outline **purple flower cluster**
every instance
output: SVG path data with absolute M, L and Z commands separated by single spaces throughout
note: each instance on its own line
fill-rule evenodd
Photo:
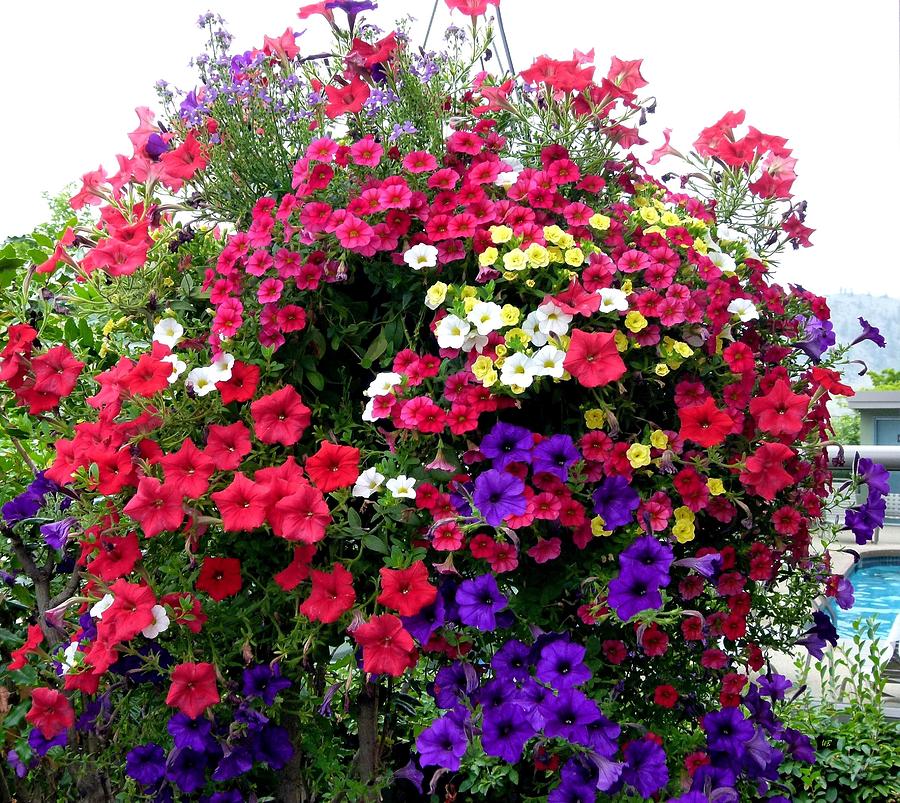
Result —
M 857 507 L 849 509 L 845 512 L 845 527 L 854 533 L 857 544 L 863 545 L 873 538 L 875 530 L 883 525 L 886 513 L 886 496 L 890 492 L 889 473 L 883 466 L 867 458 L 861 458 L 858 463 L 856 470 L 858 481 L 866 485 L 868 492 L 865 502 Z
M 646 535 L 637 539 L 619 555 L 620 574 L 610 582 L 608 602 L 622 621 L 627 621 L 641 611 L 659 609 L 662 605 L 661 588 L 668 586 L 670 579 L 669 572 L 674 556 L 672 548 L 651 535 Z
M 44 472 L 39 472 L 34 479 L 21 494 L 6 502 L 0 509 L 0 514 L 5 522 L 10 525 L 35 517 L 45 502 L 48 495 L 62 490 L 56 483 L 46 477 Z

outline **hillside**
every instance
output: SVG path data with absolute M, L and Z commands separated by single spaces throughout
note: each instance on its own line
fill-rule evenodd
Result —
M 860 332 L 858 318 L 863 317 L 871 324 L 879 328 L 887 341 L 887 347 L 882 349 L 869 342 L 857 345 L 852 352 L 852 358 L 863 360 L 870 370 L 882 370 L 886 368 L 900 368 L 900 299 L 887 296 L 874 296 L 866 294 L 840 293 L 827 296 L 837 337 L 839 343 L 850 343 Z M 866 376 L 860 377 L 851 368 L 846 379 L 853 387 L 862 388 L 871 385 Z

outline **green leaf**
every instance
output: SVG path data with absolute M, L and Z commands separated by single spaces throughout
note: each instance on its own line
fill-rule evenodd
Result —
M 363 537 L 362 542 L 365 548 L 383 555 L 387 555 L 389 551 L 386 543 L 376 535 L 369 533 Z
M 382 328 L 375 340 L 369 347 L 363 356 L 361 363 L 362 367 L 366 369 L 371 368 L 372 364 L 386 351 L 388 344 L 384 329 Z
M 313 372 L 306 373 L 306 378 L 311 385 L 317 390 L 322 391 L 325 386 L 325 380 L 323 376 L 317 372 Z

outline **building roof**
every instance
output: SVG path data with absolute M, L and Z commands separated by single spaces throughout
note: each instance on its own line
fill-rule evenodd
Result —
M 857 393 L 855 396 L 848 399 L 848 405 L 851 409 L 862 410 L 875 410 L 879 409 L 896 411 L 900 411 L 900 391 L 863 391 Z

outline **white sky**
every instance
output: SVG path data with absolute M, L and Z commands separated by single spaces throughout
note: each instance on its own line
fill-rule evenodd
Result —
M 808 200 L 815 247 L 787 254 L 777 277 L 819 292 L 846 290 L 900 296 L 900 249 L 888 239 L 898 236 L 896 191 L 900 183 L 900 22 L 897 0 L 866 0 L 852 4 L 836 0 L 641 0 L 501 0 L 516 69 L 526 68 L 536 54 L 570 58 L 572 49 L 596 49 L 598 69 L 605 72 L 611 56 L 644 59 L 643 73 L 659 103 L 645 135 L 655 147 L 662 126 L 673 128 L 673 145 L 687 146 L 702 128 L 732 109 L 746 108 L 748 122 L 765 132 L 788 137 L 799 161 L 795 195 Z M 0 95 L 3 110 L 0 128 L 0 237 L 27 232 L 46 217 L 41 191 L 55 191 L 101 163 L 114 173 L 116 152 L 132 152 L 125 134 L 136 126 L 135 105 L 155 105 L 154 83 L 159 77 L 189 89 L 193 82 L 187 59 L 203 50 L 203 35 L 194 22 L 207 9 L 224 16 L 240 50 L 261 44 L 263 34 L 278 35 L 288 26 L 308 31 L 299 44 L 305 52 L 319 52 L 328 30 L 322 19 L 297 20 L 298 3 L 287 0 L 162 0 L 138 3 L 119 0 L 40 0 L 9 2 L 0 5 L 0 48 L 6 67 Z M 432 0 L 384 0 L 366 17 L 385 28 L 405 12 L 417 15 L 422 34 L 432 7 Z M 430 46 L 437 45 L 450 16 L 441 0 Z

